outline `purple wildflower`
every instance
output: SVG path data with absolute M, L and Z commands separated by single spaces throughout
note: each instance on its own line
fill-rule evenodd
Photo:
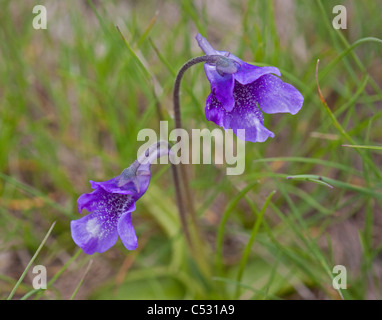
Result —
M 274 137 L 274 133 L 265 128 L 263 124 L 264 121 L 262 111 L 269 114 L 278 113 L 288 113 L 295 114 L 301 109 L 304 99 L 300 92 L 290 84 L 283 82 L 278 76 L 282 76 L 277 67 L 258 67 L 244 62 L 235 56 L 228 52 L 215 50 L 204 37 L 197 33 L 196 39 L 200 47 L 206 55 L 220 55 L 225 58 L 218 64 L 211 64 L 205 63 L 204 67 L 206 75 L 211 84 L 211 92 L 207 99 L 206 103 L 205 112 L 207 120 L 212 121 L 226 129 L 231 128 L 238 137 L 243 140 L 255 142 L 263 142 L 269 137 Z M 244 129 L 244 135 L 240 129 Z
M 74 242 L 88 254 L 101 253 L 112 247 L 116 242 L 119 236 L 125 247 L 129 250 L 135 250 L 138 245 L 138 240 L 133 226 L 131 220 L 131 212 L 135 210 L 135 202 L 142 197 L 148 188 L 151 176 L 150 165 L 153 159 L 162 156 L 164 153 L 155 146 L 155 154 L 151 154 L 149 148 L 144 155 L 144 159 L 140 158 L 118 176 L 103 182 L 98 182 L 90 181 L 93 192 L 81 195 L 78 199 L 78 208 L 80 213 L 84 208 L 91 213 L 83 218 L 71 221 L 71 232 Z

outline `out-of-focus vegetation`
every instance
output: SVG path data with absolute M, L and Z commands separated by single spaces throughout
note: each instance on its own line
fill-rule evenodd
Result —
M 335 30 L 332 26 L 332 1 L 73 1 L 45 1 L 48 17 L 48 30 L 35 30 L 32 26 L 34 1 L 3 1 L 0 15 L 0 297 L 7 298 L 54 221 L 55 226 L 33 263 L 46 266 L 48 273 L 48 290 L 33 292 L 31 268 L 15 292 L 14 299 L 69 299 L 77 288 L 91 259 L 93 262 L 75 297 L 83 299 L 339 299 L 339 292 L 332 288 L 333 266 L 346 266 L 348 289 L 341 292 L 345 299 L 381 299 L 382 270 L 381 153 L 377 147 L 382 145 L 382 77 L 380 12 L 382 1 L 339 1 L 347 10 L 347 30 Z M 120 241 L 105 253 L 88 256 L 75 246 L 70 235 L 70 220 L 79 218 L 76 201 L 80 194 L 91 191 L 88 180 L 103 181 L 115 176 L 136 159 L 136 153 L 142 142 L 137 141 L 137 133 L 145 127 L 159 131 L 159 114 L 172 125 L 172 90 L 176 72 L 186 60 L 202 54 L 194 38 L 197 31 L 209 39 L 216 49 L 229 51 L 249 62 L 280 67 L 283 80 L 294 85 L 305 97 L 303 108 L 297 115 L 265 115 L 265 125 L 277 135 L 263 144 L 246 143 L 246 167 L 243 176 L 226 176 L 224 165 L 195 165 L 191 167 L 191 187 L 208 254 L 206 263 L 211 270 L 207 276 L 201 272 L 188 250 L 180 227 L 169 166 L 153 165 L 153 178 L 147 193 L 138 202 L 133 221 L 139 240 L 139 248 L 133 252 L 127 251 Z M 200 64 L 186 74 L 182 87 L 182 115 L 184 128 L 217 128 L 205 120 L 204 107 L 210 86 Z M 315 73 L 317 59 L 321 59 L 318 78 L 328 109 L 323 105 L 317 93 Z M 344 144 L 373 146 L 369 149 L 343 147 Z M 116 29 L 117 24 L 125 38 L 127 46 Z

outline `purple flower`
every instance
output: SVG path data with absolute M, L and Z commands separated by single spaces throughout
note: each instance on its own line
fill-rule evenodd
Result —
M 207 120 L 212 121 L 226 129 L 231 128 L 238 137 L 243 140 L 255 142 L 263 142 L 269 137 L 274 137 L 274 133 L 265 128 L 263 124 L 264 121 L 262 111 L 269 114 L 278 113 L 288 113 L 295 114 L 301 109 L 304 99 L 300 92 L 290 84 L 284 82 L 277 76 L 281 76 L 280 71 L 275 67 L 258 67 L 244 62 L 235 56 L 228 52 L 215 50 L 206 39 L 197 33 L 196 39 L 200 47 L 206 55 L 220 55 L 224 57 L 223 62 L 219 64 L 211 64 L 205 63 L 204 67 L 206 75 L 211 84 L 211 92 L 207 99 L 206 103 L 205 112 Z
M 164 150 L 158 149 L 158 144 L 149 148 L 144 155 L 134 162 L 131 166 L 126 169 L 118 176 L 103 182 L 98 182 L 90 181 L 93 192 L 81 195 L 77 200 L 79 212 L 85 209 L 91 213 L 83 218 L 71 221 L 71 232 L 74 242 L 88 254 L 101 253 L 112 247 L 116 242 L 119 236 L 125 247 L 129 250 L 135 250 L 138 245 L 137 237 L 131 221 L 131 212 L 135 210 L 135 202 L 142 197 L 148 188 L 151 176 L 150 167 L 152 160 L 169 153 L 168 149 Z

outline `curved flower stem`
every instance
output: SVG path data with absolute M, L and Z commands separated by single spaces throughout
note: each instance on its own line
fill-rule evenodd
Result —
M 182 188 L 179 177 L 178 170 L 177 166 L 170 160 L 173 178 L 175 193 L 176 201 L 179 212 L 181 225 L 183 230 L 185 234 L 186 240 L 192 251 L 194 249 L 192 243 L 190 233 L 187 224 L 186 211 L 184 207 L 184 203 L 182 197 Z M 160 149 L 162 143 L 166 144 L 166 150 L 168 150 L 168 155 L 170 159 L 171 155 L 171 144 L 167 141 L 162 140 L 157 142 L 155 146 L 156 150 Z M 154 151 L 149 147 L 149 153 L 145 152 L 145 157 L 150 157 L 150 152 Z
M 195 57 L 185 63 L 178 72 L 175 82 L 174 86 L 173 97 L 173 103 L 175 122 L 175 129 L 182 128 L 181 120 L 180 107 L 180 86 L 182 78 L 185 72 L 191 67 L 199 63 L 205 62 L 210 63 L 215 63 L 217 59 L 223 57 L 219 55 L 205 55 L 203 56 Z
M 173 104 L 175 123 L 175 129 L 179 129 L 182 128 L 182 125 L 180 109 L 180 89 L 181 81 L 185 72 L 191 67 L 199 63 L 204 62 L 208 64 L 214 65 L 220 61 L 227 59 L 221 55 L 205 55 L 203 56 L 195 57 L 185 63 L 178 72 L 175 82 L 174 86 L 173 97 Z M 187 202 L 191 209 L 192 214 L 194 219 L 196 218 L 195 211 L 193 207 L 193 204 L 190 190 L 189 189 L 188 179 L 185 171 L 181 165 L 182 180 L 184 180 L 184 184 L 186 191 Z
M 205 62 L 209 63 L 213 63 L 222 56 L 214 55 L 205 55 L 203 56 L 196 57 L 188 61 L 182 66 L 177 75 L 174 86 L 173 97 L 173 103 L 175 123 L 175 129 L 179 129 L 182 128 L 181 114 L 180 109 L 180 91 L 181 81 L 185 72 L 191 67 L 199 63 Z M 189 208 L 192 220 L 197 232 L 200 236 L 200 233 L 197 221 L 197 217 L 194 206 L 189 185 L 189 181 L 187 172 L 182 164 L 180 168 L 181 177 L 183 181 L 183 185 L 188 208 Z
M 201 264 L 204 272 L 209 273 L 203 254 L 205 247 L 202 243 L 202 239 L 200 229 L 197 220 L 197 215 L 194 206 L 190 188 L 188 175 L 185 166 L 180 163 L 180 173 L 183 184 L 182 185 L 183 188 L 180 185 L 176 186 L 179 181 L 175 181 L 180 178 L 177 175 L 177 168 L 173 168 L 174 176 L 175 187 L 181 189 L 184 189 L 185 198 L 188 210 L 189 210 L 191 217 L 193 228 L 191 232 L 192 240 L 191 238 L 192 244 L 195 240 L 197 243 L 198 252 L 193 252 L 196 256 Z M 173 94 L 173 103 L 175 123 L 175 129 L 179 129 L 182 128 L 181 114 L 180 109 L 180 91 L 181 81 L 185 72 L 191 67 L 202 62 L 213 64 L 219 59 L 221 59 L 221 55 L 206 55 L 202 56 L 196 57 L 186 62 L 179 71 L 176 77 Z M 191 244 L 191 250 L 194 251 L 195 247 Z M 180 199 L 178 202 L 183 206 Z M 181 207 L 178 206 L 180 211 L 182 211 Z M 182 212 L 181 215 L 181 220 L 182 219 Z M 186 228 L 186 229 L 188 233 L 188 228 Z
M 196 57 L 186 62 L 181 68 L 178 72 L 175 82 L 174 86 L 173 97 L 173 103 L 175 123 L 175 129 L 179 129 L 182 128 L 182 125 L 180 109 L 180 91 L 181 81 L 185 72 L 191 67 L 199 63 L 211 61 L 211 56 L 205 55 L 203 56 Z M 191 216 L 197 229 L 197 223 L 196 214 L 189 186 L 189 181 L 187 172 L 182 164 L 180 169 L 185 191 L 186 200 L 190 209 Z
M 173 154 L 171 150 L 172 146 L 168 141 L 163 140 L 159 140 L 156 144 L 151 145 L 145 152 L 141 154 L 133 164 L 127 169 L 122 172 L 121 177 L 129 179 L 131 175 L 137 176 L 139 168 L 142 164 L 152 163 L 155 159 L 159 158 L 164 155 L 168 155 L 171 165 L 172 172 L 175 191 L 175 195 L 177 207 L 178 207 L 181 225 L 186 238 L 187 243 L 190 247 L 192 251 L 193 249 L 191 238 L 187 223 L 186 215 L 186 211 L 184 206 L 184 202 L 182 198 L 182 187 L 180 181 L 177 167 L 171 159 L 171 157 Z
M 175 193 L 176 201 L 179 212 L 181 225 L 183 231 L 185 235 L 186 241 L 190 249 L 194 259 L 199 267 L 203 275 L 208 279 L 210 278 L 210 272 L 206 257 L 205 258 L 203 254 L 201 249 L 197 250 L 193 243 L 194 237 L 194 230 L 190 230 L 189 226 L 187 222 L 187 211 L 186 211 L 183 199 L 183 187 L 179 178 L 178 170 L 178 166 L 173 162 L 171 158 L 173 154 L 171 150 L 172 146 L 168 141 L 161 140 L 151 147 L 145 153 L 139 160 L 143 162 L 144 161 L 153 159 L 153 152 L 156 151 L 156 157 L 164 155 L 161 143 L 165 144 L 164 149 L 168 155 L 170 159 L 171 167 L 173 178 Z

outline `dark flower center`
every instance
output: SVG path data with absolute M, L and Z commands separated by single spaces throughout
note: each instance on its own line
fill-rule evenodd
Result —
M 97 207 L 94 211 L 97 217 L 88 221 L 87 225 L 88 231 L 98 235 L 99 238 L 104 238 L 109 236 L 115 229 L 118 223 L 120 216 L 128 210 L 131 205 L 133 201 L 132 196 L 123 194 L 113 193 L 109 193 L 105 191 L 98 198 Z
M 233 93 L 233 95 L 235 102 L 235 107 L 242 118 L 245 119 L 250 116 L 254 116 L 263 124 L 264 120 L 263 115 L 261 111 L 258 106 L 257 101 L 253 92 L 253 85 L 251 84 L 243 85 L 236 81 L 235 82 Z
M 100 220 L 107 220 L 114 217 L 118 219 L 130 206 L 133 200 L 131 195 L 103 192 L 99 199 L 97 208 L 94 212 L 98 214 Z

